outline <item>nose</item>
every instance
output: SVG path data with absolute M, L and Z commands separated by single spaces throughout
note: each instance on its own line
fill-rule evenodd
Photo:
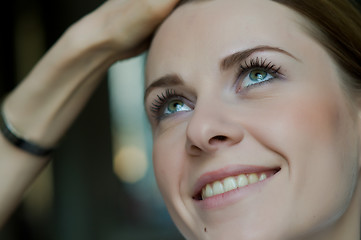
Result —
M 244 137 L 244 129 L 241 122 L 231 110 L 221 104 L 212 104 L 209 102 L 204 103 L 200 106 L 200 102 L 197 102 L 197 107 L 193 110 L 193 114 L 188 123 L 186 134 L 186 150 L 191 155 L 198 155 L 204 153 L 212 153 L 222 148 L 234 145 L 241 142 Z

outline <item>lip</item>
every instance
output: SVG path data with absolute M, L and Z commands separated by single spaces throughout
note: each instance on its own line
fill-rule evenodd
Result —
M 268 182 L 273 176 L 281 170 L 280 166 L 272 167 L 261 166 L 241 165 L 231 166 L 227 167 L 214 171 L 208 172 L 202 175 L 198 180 L 195 185 L 193 193 L 193 198 L 195 202 L 200 205 L 204 208 L 215 208 L 233 201 L 237 198 L 247 194 L 251 189 L 260 187 L 264 183 Z M 267 179 L 247 186 L 230 191 L 208 198 L 204 200 L 200 200 L 198 197 L 203 187 L 212 182 L 223 179 L 230 176 L 237 176 L 241 174 L 260 173 L 264 172 L 269 173 Z

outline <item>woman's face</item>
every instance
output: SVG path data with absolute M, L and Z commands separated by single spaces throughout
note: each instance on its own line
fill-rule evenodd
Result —
M 359 118 L 356 106 L 351 103 L 340 86 L 341 79 L 336 66 L 323 48 L 307 35 L 301 26 L 304 22 L 297 14 L 277 3 L 267 0 L 211 0 L 186 4 L 175 11 L 158 30 L 150 49 L 147 68 L 146 106 L 154 134 L 154 169 L 160 189 L 170 213 L 177 226 L 187 239 L 304 239 L 313 235 L 318 239 L 345 239 L 345 231 L 358 224 L 359 212 L 358 174 L 359 170 Z

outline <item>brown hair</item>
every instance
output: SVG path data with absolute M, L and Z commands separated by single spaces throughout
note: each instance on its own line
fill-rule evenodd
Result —
M 357 91 L 361 91 L 361 14 L 357 8 L 356 2 L 351 3 L 351 1 L 345 0 L 316 0 L 312 1 L 306 0 L 273 0 L 299 13 L 312 23 L 313 29 L 309 29 L 312 37 L 322 45 L 332 56 L 341 68 L 350 78 L 345 79 L 348 86 Z
M 356 3 L 349 0 L 271 0 L 281 4 L 295 11 L 307 19 L 311 24 L 311 28 L 307 29 L 312 37 L 324 47 L 334 59 L 348 77 L 345 80 L 348 87 L 359 92 L 361 91 L 361 14 Z M 191 2 L 198 2 L 202 0 L 181 0 L 178 5 L 179 6 Z

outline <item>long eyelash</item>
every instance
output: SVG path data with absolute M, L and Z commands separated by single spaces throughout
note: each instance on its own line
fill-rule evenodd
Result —
M 157 95 L 156 99 L 153 100 L 152 105 L 150 108 L 151 112 L 153 112 L 156 117 L 158 114 L 161 110 L 166 102 L 171 98 L 175 97 L 176 95 L 176 94 L 175 90 L 171 89 L 167 89 L 159 95 Z
M 251 69 L 257 68 L 261 68 L 267 71 L 271 72 L 275 74 L 279 73 L 281 67 L 276 67 L 276 65 L 266 59 L 265 59 L 257 57 L 255 58 L 253 58 L 248 61 L 244 62 L 244 64 L 240 66 L 240 74 L 241 74 Z

